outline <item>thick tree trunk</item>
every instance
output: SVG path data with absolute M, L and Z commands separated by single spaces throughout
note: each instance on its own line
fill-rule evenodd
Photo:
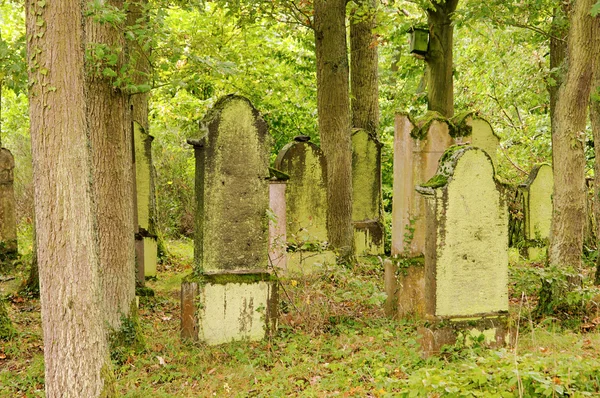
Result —
M 589 12 L 595 0 L 580 0 L 575 2 L 569 14 L 570 25 L 567 42 L 567 67 L 563 82 L 558 91 L 555 112 L 553 116 L 553 166 L 554 171 L 553 218 L 549 250 L 549 264 L 564 267 L 572 267 L 576 270 L 580 270 L 582 263 L 582 255 L 583 235 L 586 218 L 585 160 L 584 151 L 586 122 L 593 72 L 598 66 L 598 58 L 600 51 L 600 19 L 591 17 Z
M 87 117 L 91 140 L 93 168 L 93 193 L 95 200 L 100 253 L 100 271 L 105 304 L 104 313 L 109 326 L 115 329 L 119 329 L 121 316 L 128 317 L 135 299 L 135 261 L 132 188 L 133 184 L 132 155 L 132 134 L 128 108 L 128 97 L 121 90 L 114 88 L 112 79 L 90 71 L 96 65 L 88 65 L 88 71 L 86 75 Z M 116 50 L 119 58 L 114 70 L 119 71 L 124 62 L 123 55 L 125 47 L 124 34 L 120 29 L 108 23 L 100 24 L 89 18 L 86 22 L 86 48 L 93 48 L 100 43 Z M 123 9 L 123 0 L 112 0 L 107 3 L 119 10 Z M 101 61 L 91 60 L 96 63 Z
M 429 29 L 430 34 L 428 51 L 425 59 L 428 66 L 427 70 L 428 98 L 428 109 L 439 113 L 448 118 L 452 117 L 454 113 L 453 90 L 453 32 L 454 28 L 452 24 L 451 17 L 452 13 L 456 10 L 458 4 L 458 0 L 446 0 L 439 3 L 433 3 L 434 7 L 427 10 Z
M 360 4 L 359 9 L 366 11 L 366 15 L 361 17 L 350 17 L 350 31 L 351 65 L 350 70 L 352 116 L 352 127 L 363 129 L 376 137 L 378 136 L 379 121 L 378 62 L 378 48 L 375 35 L 372 33 L 375 26 L 376 1 L 368 0 Z
M 30 0 L 26 1 L 30 92 L 30 121 L 33 163 L 34 193 L 40 279 L 42 323 L 44 339 L 46 397 L 95 397 L 109 394 L 115 389 L 109 378 L 112 372 L 105 332 L 102 296 L 92 182 L 92 159 L 87 118 L 84 54 L 85 39 L 82 3 L 78 1 L 43 2 Z
M 316 0 L 314 5 L 315 11 L 314 27 L 315 31 L 317 74 L 317 98 L 319 131 L 323 150 L 327 160 L 327 181 L 328 213 L 327 222 L 330 244 L 338 251 L 342 258 L 351 255 L 353 244 L 352 211 L 352 167 L 349 86 L 349 71 L 347 51 L 345 16 L 346 0 Z
M 595 69 L 592 87 L 592 94 L 590 100 L 590 117 L 594 143 L 595 160 L 594 165 L 594 201 L 593 205 L 596 230 L 595 233 L 597 241 L 597 249 L 600 248 L 600 100 L 598 100 L 598 96 L 600 93 L 600 71 L 598 71 L 599 64 Z M 597 260 L 594 282 L 596 285 L 600 285 L 600 256 L 598 256 Z

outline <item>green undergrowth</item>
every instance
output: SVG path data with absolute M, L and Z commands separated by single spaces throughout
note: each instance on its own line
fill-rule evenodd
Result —
M 530 269 L 540 267 L 519 260 L 511 265 L 511 316 L 518 334 L 516 347 L 489 350 L 477 344 L 448 346 L 440 357 L 424 359 L 420 356 L 416 322 L 386 319 L 383 314 L 383 269 L 380 261 L 373 259 L 355 265 L 325 269 L 312 275 L 280 275 L 280 322 L 277 334 L 261 342 L 239 342 L 213 347 L 179 340 L 179 285 L 183 275 L 191 270 L 191 257 L 182 256 L 177 259 L 169 259 L 171 268 L 160 271 L 157 280 L 147 281 L 147 286 L 156 292 L 155 297 L 140 297 L 139 327 L 146 343 L 141 350 L 123 350 L 113 363 L 119 395 L 126 397 L 286 397 L 523 397 L 598 396 L 600 392 L 600 335 L 594 328 L 569 330 L 551 318 L 535 319 L 530 315 L 536 304 L 535 288 L 539 275 Z M 8 302 L 8 311 L 16 330 L 14 338 L 0 345 L 0 397 L 43 396 L 43 355 L 38 301 L 26 299 Z M 170 247 L 170 253 L 179 253 Z

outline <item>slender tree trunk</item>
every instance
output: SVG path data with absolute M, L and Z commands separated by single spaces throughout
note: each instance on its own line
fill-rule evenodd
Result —
M 600 93 L 600 73 L 597 66 L 594 72 L 594 77 L 592 87 L 592 94 L 590 98 L 590 117 L 594 143 L 595 160 L 594 165 L 594 201 L 593 205 L 596 230 L 597 248 L 600 248 L 600 102 L 597 97 Z M 598 256 L 597 261 L 594 282 L 596 285 L 600 285 L 600 256 Z
M 345 16 L 346 0 L 316 0 L 314 4 L 315 12 L 314 22 L 315 32 L 317 72 L 317 99 L 319 131 L 323 150 L 327 160 L 327 171 L 328 185 L 327 189 L 328 207 L 327 223 L 330 243 L 344 259 L 352 254 L 353 241 L 352 214 L 352 167 L 349 86 L 349 71 L 347 51 Z
M 41 297 L 42 324 L 44 339 L 46 397 L 84 397 L 111 396 L 114 389 L 110 376 L 112 372 L 104 324 L 103 301 L 100 279 L 100 264 L 93 198 L 92 158 L 87 117 L 84 53 L 85 39 L 82 3 L 78 1 L 43 2 L 26 0 L 30 94 L 30 123 L 32 146 L 35 214 L 37 231 Z
M 553 116 L 555 112 L 558 95 L 558 90 L 562 83 L 563 79 L 567 45 L 568 23 L 568 16 L 569 8 L 567 2 L 561 2 L 560 6 L 555 8 L 551 27 L 550 50 L 550 75 L 551 80 L 548 82 L 547 87 L 550 97 L 551 132 L 555 130 Z
M 115 329 L 119 329 L 121 316 L 128 317 L 135 298 L 135 261 L 133 219 L 133 200 L 131 192 L 133 184 L 131 123 L 128 108 L 128 98 L 124 92 L 114 87 L 111 79 L 96 71 L 94 63 L 99 63 L 99 60 L 92 60 L 88 66 L 86 77 L 87 120 L 91 139 L 93 168 L 93 193 L 95 200 L 100 253 L 100 266 L 105 305 L 104 313 L 109 326 Z M 86 47 L 92 50 L 98 45 L 106 45 L 118 54 L 118 60 L 114 70 L 118 72 L 124 62 L 125 38 L 121 29 L 110 24 L 93 22 L 91 16 L 86 22 Z M 123 10 L 123 0 L 112 0 L 106 3 L 119 10 Z
M 447 0 L 437 3 L 433 1 L 433 8 L 427 9 L 429 29 L 429 48 L 425 59 L 428 66 L 427 70 L 428 98 L 428 109 L 439 113 L 448 118 L 452 117 L 454 113 L 453 90 L 453 32 L 454 28 L 452 24 L 451 17 L 452 13 L 456 10 L 458 4 L 458 0 Z
M 553 166 L 554 171 L 553 218 L 549 250 L 549 264 L 565 267 L 572 267 L 576 270 L 581 270 L 583 237 L 586 218 L 585 160 L 584 151 L 586 122 L 593 72 L 598 66 L 598 59 L 600 51 L 600 19 L 591 17 L 589 13 L 595 0 L 580 0 L 575 2 L 569 16 L 570 25 L 567 42 L 567 67 L 563 82 L 558 91 L 555 112 L 553 116 Z
M 28 278 L 23 283 L 20 289 L 23 292 L 27 294 L 31 297 L 40 297 L 39 276 L 39 269 L 37 257 L 37 236 L 36 229 L 34 221 L 33 232 L 33 244 L 32 257 L 29 274 Z
M 373 33 L 375 26 L 376 1 L 367 0 L 359 5 L 359 9 L 366 10 L 366 16 L 350 18 L 351 78 L 352 127 L 363 129 L 376 137 L 378 136 L 379 121 L 378 62 L 378 49 L 376 37 Z

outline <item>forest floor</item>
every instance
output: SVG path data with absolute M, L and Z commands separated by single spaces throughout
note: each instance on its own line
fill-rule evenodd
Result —
M 241 342 L 212 347 L 180 340 L 179 288 L 182 277 L 191 271 L 192 245 L 188 240 L 169 243 L 170 260 L 159 268 L 158 279 L 146 282 L 155 292 L 155 297 L 141 298 L 139 311 L 145 344 L 143 349 L 122 349 L 112 351 L 119 392 L 126 397 L 384 397 L 410 396 L 414 397 L 471 396 L 475 397 L 600 396 L 600 334 L 596 329 L 598 309 L 581 316 L 567 328 L 556 318 L 532 319 L 530 315 L 539 281 L 534 265 L 515 260 L 511 267 L 511 319 L 518 332 L 517 345 L 511 348 L 487 349 L 476 344 L 448 347 L 440 357 L 421 359 L 417 340 L 416 321 L 388 320 L 383 313 L 383 267 L 377 258 L 349 268 L 341 267 L 325 269 L 310 276 L 281 277 L 281 309 L 279 330 L 275 336 L 260 342 Z M 39 300 L 11 293 L 9 297 L 9 313 L 18 334 L 9 342 L 0 342 L 0 397 L 27 397 L 44 396 L 43 348 Z M 0 282 L 0 294 L 6 294 L 16 287 L 24 275 L 24 270 L 13 280 Z

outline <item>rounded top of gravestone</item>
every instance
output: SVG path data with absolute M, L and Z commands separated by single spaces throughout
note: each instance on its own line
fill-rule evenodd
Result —
M 468 111 L 455 115 L 451 120 L 452 125 L 453 123 L 454 128 L 453 137 L 467 137 L 472 135 L 473 131 L 473 121 L 476 120 L 482 122 L 486 130 L 489 130 L 490 134 L 500 141 L 500 137 L 496 134 L 488 120 L 483 117 L 478 111 Z
M 304 135 L 298 135 L 293 138 L 295 142 L 309 142 L 311 140 L 310 136 Z
M 436 189 L 445 187 L 451 181 L 458 163 L 465 153 L 472 151 L 476 151 L 486 158 L 491 163 L 492 169 L 492 174 L 495 175 L 493 163 L 488 153 L 481 149 L 476 147 L 463 145 L 453 145 L 446 150 L 439 161 L 437 172 L 430 180 L 416 187 L 416 190 L 420 193 L 426 195 L 432 195 Z
M 14 158 L 12 154 L 8 149 L 4 148 L 0 148 L 0 169 L 4 170 L 7 169 L 11 169 L 11 170 L 15 167 Z
M 546 163 L 542 163 L 534 166 L 527 179 L 524 183 L 520 184 L 519 187 L 522 188 L 529 189 L 538 176 L 540 174 L 544 174 L 539 172 L 543 169 L 547 169 L 546 171 L 550 173 L 550 176 L 552 176 L 552 167 L 550 164 Z

